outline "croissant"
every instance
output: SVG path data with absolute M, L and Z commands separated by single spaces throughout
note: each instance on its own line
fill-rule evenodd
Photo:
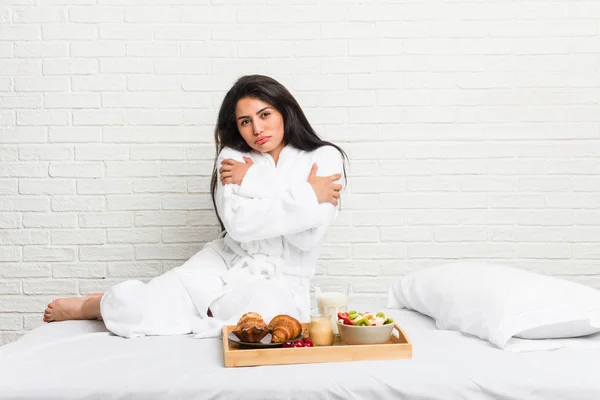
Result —
M 292 317 L 288 315 L 278 315 L 272 319 L 268 327 L 272 334 L 272 343 L 282 343 L 286 341 L 291 340 L 295 338 L 301 334 L 302 330 L 302 326 L 299 321 Z
M 243 342 L 255 343 L 259 342 L 269 333 L 269 329 L 267 325 L 260 314 L 254 312 L 250 312 L 243 315 L 239 320 L 235 328 L 232 332 L 235 335 Z

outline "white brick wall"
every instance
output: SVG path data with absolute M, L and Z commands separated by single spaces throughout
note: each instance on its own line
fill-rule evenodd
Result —
M 453 259 L 494 260 L 600 287 L 600 4 L 594 1 L 535 1 L 310 0 L 189 0 L 144 2 L 127 0 L 2 0 L 0 8 L 0 341 L 6 342 L 39 325 L 44 306 L 56 297 L 92 293 L 128 278 L 149 279 L 182 263 L 218 232 L 207 188 L 213 155 L 212 134 L 220 99 L 240 74 L 261 73 L 275 77 L 291 89 L 322 136 L 345 147 L 351 159 L 349 187 L 343 199 L 343 213 L 329 234 L 318 268 L 320 283 L 351 282 L 354 299 L 383 301 L 389 282 L 398 275 Z

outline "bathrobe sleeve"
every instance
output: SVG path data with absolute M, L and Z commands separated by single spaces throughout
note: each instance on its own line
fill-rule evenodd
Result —
M 316 226 L 303 231 L 284 235 L 284 239 L 294 246 L 304 251 L 308 251 L 313 249 L 319 245 L 326 233 L 328 228 L 332 225 L 339 213 L 339 202 L 337 207 L 330 203 L 320 203 L 317 210 L 319 222 Z M 315 157 L 314 161 L 318 167 L 317 176 L 329 176 L 335 174 L 340 174 L 343 178 L 336 183 L 344 183 L 343 159 L 339 151 L 331 146 L 325 146 L 318 149 L 315 153 Z
M 286 190 L 274 191 L 272 197 L 248 197 L 240 193 L 241 186 L 233 184 L 222 185 L 219 180 L 215 198 L 218 211 L 225 228 L 232 239 L 242 243 L 276 237 L 300 232 L 317 227 L 321 222 L 318 200 L 309 182 L 302 182 Z M 217 160 L 217 169 L 223 159 L 230 158 L 243 162 L 243 154 L 226 147 L 220 154 Z
M 282 174 L 280 174 L 278 170 L 267 165 L 259 164 L 253 164 L 247 171 L 237 191 L 238 194 L 246 197 L 255 198 L 267 198 L 276 196 L 279 193 L 283 191 L 284 183 Z

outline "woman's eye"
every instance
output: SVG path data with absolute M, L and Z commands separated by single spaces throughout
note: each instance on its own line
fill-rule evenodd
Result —
M 246 125 L 249 121 L 247 120 L 243 120 L 241 123 L 242 126 Z
M 263 118 L 264 118 L 270 115 L 272 113 L 268 112 L 264 112 L 266 113 L 263 113 Z

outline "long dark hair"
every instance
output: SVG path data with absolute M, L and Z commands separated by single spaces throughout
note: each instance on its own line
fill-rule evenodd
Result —
M 271 105 L 282 114 L 284 125 L 284 134 L 283 139 L 286 144 L 303 151 L 313 151 L 325 145 L 333 146 L 340 152 L 345 162 L 348 158 L 347 154 L 338 146 L 320 138 L 310 124 L 297 101 L 284 86 L 272 78 L 261 75 L 249 75 L 239 78 L 225 96 L 220 109 L 214 134 L 216 149 L 215 163 L 211 180 L 211 195 L 216 214 L 223 232 L 225 228 L 217 210 L 215 196 L 218 180 L 218 165 L 216 165 L 220 152 L 225 146 L 243 152 L 250 152 L 252 149 L 241 136 L 238 129 L 235 116 L 235 109 L 238 101 L 243 98 L 248 97 L 259 99 Z

